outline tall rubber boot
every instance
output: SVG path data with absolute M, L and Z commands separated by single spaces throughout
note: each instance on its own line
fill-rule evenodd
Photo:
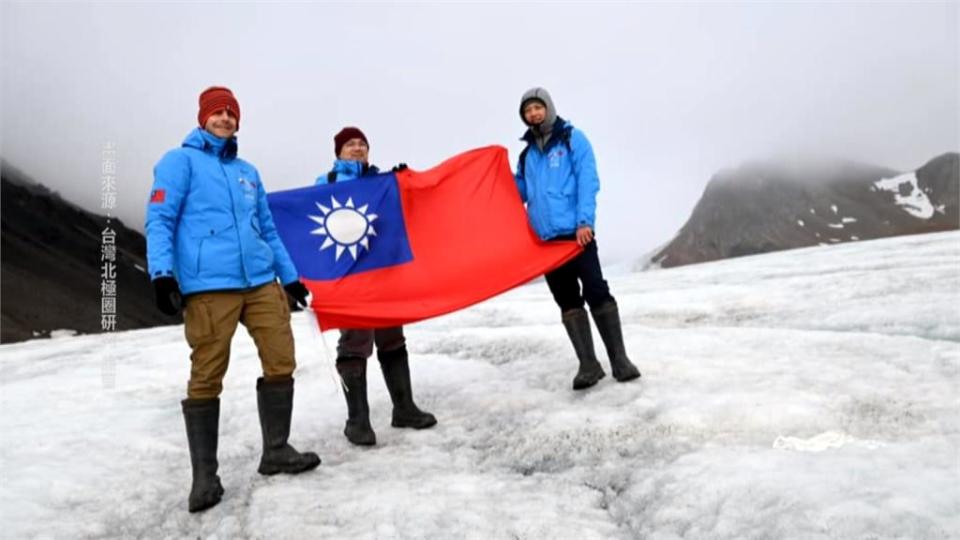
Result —
M 376 436 L 371 426 L 369 418 L 369 408 L 367 396 L 366 369 L 366 359 L 355 357 L 339 357 L 337 361 L 337 369 L 346 387 L 345 396 L 348 412 L 348 416 L 343 433 L 352 444 L 363 446 L 371 446 L 376 444 Z
M 288 377 L 271 380 L 262 377 L 257 379 L 257 401 L 263 441 L 263 452 L 258 471 L 262 475 L 272 475 L 280 473 L 296 474 L 316 468 L 322 460 L 314 452 L 299 452 L 288 443 L 291 423 L 294 389 L 294 381 L 292 377 Z
M 218 441 L 219 408 L 220 402 L 218 397 L 210 399 L 186 399 L 181 402 L 186 429 L 192 469 L 192 485 L 188 501 L 188 510 L 192 513 L 202 511 L 214 506 L 221 501 L 224 491 L 217 472 L 218 468 L 217 451 Z
M 398 349 L 384 352 L 378 350 L 378 357 L 389 394 L 393 403 L 392 422 L 392 427 L 408 427 L 416 429 L 425 429 L 433 426 L 438 422 L 433 414 L 420 410 L 413 401 L 407 349 L 403 346 Z
M 591 311 L 594 320 L 606 349 L 614 378 L 620 382 L 624 382 L 639 378 L 641 374 L 638 369 L 628 357 L 625 349 L 617 303 L 609 302 L 598 308 Z
M 585 309 L 578 308 L 562 313 L 562 321 L 572 344 L 580 364 L 578 371 L 573 381 L 573 389 L 578 390 L 590 388 L 606 375 L 595 356 L 589 319 Z

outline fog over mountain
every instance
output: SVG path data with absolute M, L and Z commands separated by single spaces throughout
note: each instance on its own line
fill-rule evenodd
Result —
M 597 233 L 605 259 L 632 259 L 675 236 L 715 172 L 772 155 L 824 154 L 904 171 L 958 148 L 958 5 L 954 3 L 564 3 L 547 8 L 542 4 L 255 4 L 77 3 L 2 3 L 0 156 L 85 209 L 100 211 L 101 147 L 115 143 L 119 157 L 118 206 L 113 212 L 132 228 L 140 231 L 154 163 L 195 125 L 197 93 L 213 83 L 233 87 L 241 103 L 240 153 L 259 167 L 268 190 L 304 186 L 329 169 L 333 156 L 332 135 L 344 125 L 360 125 L 372 141 L 372 159 L 384 167 L 402 161 L 422 170 L 466 149 L 497 143 L 510 147 L 512 161 L 521 149 L 518 101 L 524 89 L 541 84 L 552 91 L 560 114 L 585 130 L 595 148 L 601 179 Z
M 651 260 L 640 263 L 669 267 L 753 254 L 803 247 L 820 246 L 902 235 L 954 230 L 960 227 L 960 154 L 949 153 L 934 158 L 915 170 L 899 171 L 873 165 L 840 161 L 798 165 L 770 162 L 756 162 L 718 172 L 711 180 L 687 222 L 666 246 L 652 254 Z

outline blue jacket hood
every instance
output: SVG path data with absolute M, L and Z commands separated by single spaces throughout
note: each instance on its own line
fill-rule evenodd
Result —
M 337 159 L 329 172 L 318 177 L 315 181 L 316 184 L 325 184 L 330 182 L 330 176 L 335 174 L 334 181 L 348 181 L 356 178 L 375 175 L 380 173 L 379 168 L 374 165 L 355 160 L 347 160 Z
M 182 144 L 183 147 L 189 147 L 198 149 L 202 151 L 212 153 L 224 159 L 231 160 L 237 157 L 238 149 L 238 145 L 236 136 L 229 139 L 219 138 L 203 129 L 198 127 L 193 130 L 187 135 Z
M 366 167 L 366 163 L 355 160 L 348 160 L 336 159 L 330 172 L 336 172 L 338 177 L 343 176 L 357 177 L 362 176 Z

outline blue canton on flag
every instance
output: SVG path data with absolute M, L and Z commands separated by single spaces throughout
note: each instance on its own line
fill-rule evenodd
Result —
M 405 227 L 396 176 L 390 173 L 348 182 L 316 185 L 309 187 L 269 194 L 269 205 L 279 233 L 300 275 L 312 280 L 329 280 L 365 271 L 401 264 L 413 260 Z

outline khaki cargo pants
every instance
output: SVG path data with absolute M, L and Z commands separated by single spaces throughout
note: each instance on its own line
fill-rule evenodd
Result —
M 256 345 L 265 378 L 290 376 L 295 368 L 294 344 L 290 323 L 290 313 L 285 292 L 278 283 L 274 282 L 246 291 L 228 291 L 200 293 L 188 296 L 184 313 L 186 339 L 191 349 L 191 373 L 187 391 L 188 397 L 192 399 L 205 399 L 218 397 L 222 390 L 222 381 L 229 363 L 231 342 L 238 323 L 243 323 Z

